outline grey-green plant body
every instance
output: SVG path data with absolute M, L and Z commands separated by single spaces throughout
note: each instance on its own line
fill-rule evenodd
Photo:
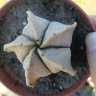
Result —
M 69 25 L 64 24 L 54 21 L 50 21 L 42 18 L 35 15 L 29 10 L 30 11 L 27 11 L 28 16 L 27 21 L 28 21 L 27 26 L 26 24 L 23 30 L 22 29 L 22 34 L 16 38 L 13 42 L 4 45 L 4 51 L 11 52 L 15 52 L 16 55 L 18 59 L 23 65 L 23 67 L 25 71 L 26 84 L 29 86 L 34 86 L 38 78 L 50 75 L 50 74 L 59 72 L 61 71 L 66 72 L 72 76 L 76 75 L 76 71 L 72 68 L 71 63 L 71 52 L 70 45 L 71 47 L 73 33 L 77 25 L 77 24 L 75 21 L 73 24 Z

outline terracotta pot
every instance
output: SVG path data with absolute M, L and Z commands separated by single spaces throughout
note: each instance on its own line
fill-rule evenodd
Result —
M 20 95 L 18 96 L 44 96 L 43 94 L 39 95 L 41 94 L 38 95 L 30 93 L 30 92 L 23 87 L 22 86 L 21 84 L 17 83 L 15 82 L 17 82 L 15 78 L 12 78 L 10 74 L 8 74 L 4 67 L 0 67 L 0 81 L 4 84 L 10 89 L 16 93 Z M 83 86 L 90 74 L 89 72 L 89 68 L 84 74 L 80 80 L 78 81 L 77 82 L 77 83 L 69 88 L 58 94 L 53 94 L 48 96 L 68 96 L 72 94 L 78 90 Z M 90 18 L 88 17 L 79 6 L 74 3 L 73 1 L 69 0 L 65 0 L 68 5 L 70 6 L 77 12 L 85 19 L 86 23 L 89 23 L 90 27 L 94 30 L 92 31 L 96 31 L 96 27 L 92 21 L 93 20 L 93 21 L 94 21 L 91 17 Z M 11 8 L 17 3 L 18 3 L 18 0 L 11 0 L 7 2 L 0 10 L 0 20 L 2 21 L 4 16 L 5 16 L 10 9 Z M 57 1 L 63 2 L 63 0 L 59 0 Z M 92 19 L 92 20 L 91 20 L 89 19 L 91 18 Z

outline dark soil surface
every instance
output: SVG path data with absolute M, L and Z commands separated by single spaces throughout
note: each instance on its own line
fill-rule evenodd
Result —
M 58 1 L 50 0 L 22 0 L 19 4 L 10 10 L 10 11 L 5 18 L 3 23 L 1 24 L 0 25 L 0 62 L 0 66 L 5 66 L 9 73 L 14 74 L 15 77 L 17 78 L 18 82 L 22 83 L 26 88 L 28 88 L 35 93 L 56 93 L 62 91 L 67 88 L 74 84 L 81 78 L 88 67 L 86 56 L 85 37 L 88 33 L 92 31 L 89 26 L 84 20 L 78 13 L 74 12 L 74 10 L 64 3 Z M 17 56 L 13 53 L 7 53 L 1 50 L 3 45 L 12 41 L 18 36 L 21 34 L 23 27 L 24 29 L 24 24 L 27 23 L 27 19 L 26 21 L 27 16 L 26 11 L 29 9 L 36 15 L 52 21 L 57 21 L 66 24 L 71 24 L 75 21 L 77 21 L 78 25 L 74 33 L 71 47 L 72 57 L 72 65 L 75 70 L 77 70 L 77 72 L 76 76 L 72 77 L 66 73 L 60 72 L 59 73 L 50 75 L 50 76 L 38 79 L 36 86 L 32 89 L 26 86 L 25 82 L 24 71 L 22 66 L 16 57 Z

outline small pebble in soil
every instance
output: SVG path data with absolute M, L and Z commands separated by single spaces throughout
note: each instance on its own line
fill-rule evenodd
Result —
M 27 23 L 25 22 L 23 22 L 24 27 Z
M 56 83 L 54 81 L 53 86 L 56 87 Z
M 59 88 L 62 92 L 63 89 L 63 86 L 59 86 Z
M 83 46 L 81 46 L 81 50 L 83 50 Z

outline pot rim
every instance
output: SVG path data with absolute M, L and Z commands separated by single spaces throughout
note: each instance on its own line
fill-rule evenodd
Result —
M 20 84 L 17 82 L 16 78 L 14 78 L 8 74 L 4 67 L 0 67 L 0 80 L 3 84 L 16 93 L 21 96 L 30 96 L 30 94 L 33 96 L 46 96 L 42 94 L 42 95 L 33 94 L 31 93 L 27 90 Z M 84 84 L 90 75 L 89 68 L 85 73 L 85 75 L 83 75 L 81 80 L 78 80 L 76 84 L 74 85 L 73 85 L 67 89 L 60 93 L 56 94 L 52 95 L 54 94 L 48 95 L 51 96 L 68 96 L 72 94 L 81 88 Z M 66 3 L 70 6 L 76 11 L 80 14 L 82 15 L 82 16 L 85 20 L 90 26 L 93 30 L 94 31 L 96 31 L 96 29 L 94 25 L 85 12 L 74 2 L 70 0 L 65 0 Z M 4 20 L 2 19 L 13 6 L 17 4 L 15 3 L 18 3 L 18 0 L 8 0 L 2 7 L 1 9 L 0 7 L 0 20 Z M 56 0 L 59 1 L 64 2 L 64 0 Z

